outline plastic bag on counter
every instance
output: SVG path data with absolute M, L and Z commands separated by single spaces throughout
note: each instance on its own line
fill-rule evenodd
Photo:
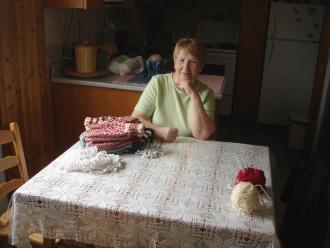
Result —
M 144 65 L 142 56 L 138 56 L 133 58 L 131 58 L 125 55 L 121 55 L 111 60 L 111 61 L 109 65 L 109 70 L 115 74 L 123 75 L 130 74 L 137 74 L 143 72 L 144 68 Z

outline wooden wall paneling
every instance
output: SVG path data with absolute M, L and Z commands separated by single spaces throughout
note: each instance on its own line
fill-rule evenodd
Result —
M 237 82 L 240 82 L 238 87 L 236 87 L 235 92 L 235 106 L 233 116 L 240 118 L 244 118 L 254 120 L 257 118 L 259 102 L 259 98 L 261 83 L 262 68 L 261 64 L 263 60 L 263 56 L 264 52 L 259 49 L 260 43 L 260 39 L 250 39 L 243 40 L 242 38 L 240 41 L 240 57 L 238 65 L 238 69 L 239 73 L 237 73 L 236 78 Z M 253 51 L 253 58 L 252 56 L 251 51 Z
M 33 40 L 35 56 L 34 54 L 36 63 L 34 65 L 36 72 L 34 75 L 33 80 L 35 80 L 35 85 L 36 91 L 32 93 L 33 97 L 32 101 L 37 108 L 38 114 L 34 116 L 35 120 L 34 126 L 40 127 L 39 132 L 36 136 L 36 145 L 42 153 L 42 156 L 39 155 L 40 159 L 39 164 L 47 165 L 51 161 L 51 157 L 54 149 L 52 133 L 51 93 L 50 82 L 48 78 L 48 70 L 46 64 L 46 49 L 45 44 L 44 21 L 44 14 L 43 1 L 39 0 L 34 2 L 34 19 L 32 24 L 31 22 L 31 32 Z M 29 0 L 26 1 L 30 4 Z
M 21 108 L 19 112 L 21 116 L 21 120 L 18 122 L 20 126 L 21 136 L 22 134 L 22 140 L 25 141 L 28 130 L 26 130 L 26 126 L 22 124 L 23 120 L 31 123 L 29 112 L 27 108 L 26 101 L 26 95 L 28 95 L 23 92 L 28 93 L 29 85 L 25 81 L 26 69 L 26 65 L 24 59 L 26 51 L 29 49 L 28 45 L 25 41 L 25 25 L 21 22 L 27 18 L 26 14 L 24 10 L 25 8 L 24 1 L 20 0 L 21 1 L 16 1 L 15 8 L 14 16 L 15 20 L 15 28 L 17 32 L 16 46 L 17 54 L 17 62 L 15 66 L 17 71 L 17 74 L 19 78 L 18 82 L 17 99 L 20 99 L 21 103 L 19 104 L 20 108 Z M 30 155 L 28 151 L 26 146 L 24 146 L 24 150 L 26 154 L 27 161 L 31 160 L 30 159 Z M 25 144 L 25 142 L 22 143 Z
M 3 40 L 2 42 L 3 36 L 3 27 L 5 18 L 4 17 L 1 9 L 3 9 L 4 5 L 0 3 L 0 8 L 1 6 L 0 13 L 0 129 L 5 129 L 4 122 L 3 124 L 4 115 L 4 111 L 1 109 L 5 107 L 5 88 L 3 66 L 4 68 L 3 62 L 4 64 L 3 45 Z
M 266 40 L 266 36 L 268 21 L 268 17 L 270 1 L 268 0 L 242 0 L 242 11 L 240 33 L 240 40 L 236 71 L 232 116 L 236 118 L 241 118 L 253 120 L 256 120 L 258 111 L 261 85 L 262 81 L 262 72 Z
M 31 44 L 27 40 L 26 36 L 30 21 L 25 21 L 29 13 L 26 7 L 26 0 L 21 0 L 16 2 L 16 10 L 15 15 L 17 24 L 16 27 L 18 34 L 17 46 L 17 50 L 19 55 L 19 59 L 16 66 L 18 70 L 18 74 L 20 78 L 19 83 L 18 81 L 19 87 L 18 96 L 21 100 L 21 106 L 20 114 L 23 120 L 19 123 L 23 138 L 24 153 L 26 154 L 27 166 L 30 176 L 32 173 L 32 169 L 36 161 L 33 160 L 33 153 L 31 153 L 33 142 L 29 142 L 27 145 L 27 140 L 30 140 L 31 134 L 31 127 L 29 123 L 33 123 L 32 113 L 33 109 L 31 109 L 30 103 L 29 99 L 31 95 L 31 91 L 33 91 L 33 87 L 28 80 L 27 76 L 30 72 L 30 61 L 28 58 Z
M 47 6 L 52 6 L 68 8 L 84 8 L 84 0 L 51 0 L 46 0 L 45 2 Z
M 95 8 L 101 8 L 109 6 L 110 7 L 134 7 L 135 5 L 135 0 L 126 0 L 120 3 L 118 2 L 103 4 L 103 0 L 45 0 L 45 6 L 59 7 L 62 8 L 80 8 L 84 9 Z
M 104 7 L 103 2 L 102 0 L 84 0 L 84 7 L 85 9 L 92 8 L 100 8 Z
M 11 1 L 1 1 L 0 9 L 1 41 L 1 45 L 2 57 L 0 62 L 2 69 L 2 82 L 4 91 L 2 92 L 3 96 L 1 103 L 2 103 L 2 119 L 4 122 L 4 126 L 8 127 L 9 122 L 6 120 L 13 119 L 18 119 L 18 100 L 19 100 L 16 96 L 16 89 L 18 80 L 14 65 L 17 64 L 17 54 L 15 50 L 15 42 L 14 42 L 17 38 L 16 33 L 13 27 L 15 24 L 15 17 L 11 14 L 15 11 L 14 9 L 14 5 L 9 2 Z
M 0 129 L 4 129 L 6 128 L 1 125 L 3 125 L 2 116 L 2 108 L 4 104 L 4 100 L 5 94 L 4 96 L 5 91 L 3 79 L 3 65 L 2 65 L 4 58 L 3 60 L 2 49 L 2 32 L 1 34 L 2 26 L 1 27 L 2 20 L 0 16 Z M 0 13 L 1 15 L 1 11 Z
M 46 148 L 45 153 L 43 164 L 47 164 L 54 159 L 54 147 L 53 130 L 52 95 L 51 90 L 50 76 L 47 65 L 46 60 L 46 48 L 45 35 L 44 12 L 44 5 L 43 1 L 36 1 L 36 8 L 38 11 L 36 12 L 37 34 L 37 46 L 39 50 L 37 54 L 39 63 L 38 62 L 39 70 L 39 86 L 41 90 L 40 95 L 41 113 L 41 117 L 43 136 L 43 144 Z
M 2 40 L 4 36 L 3 32 L 5 21 L 4 15 L 1 14 L 3 14 L 1 10 L 0 11 L 0 128 L 5 129 L 7 128 L 4 125 L 3 119 L 5 118 L 5 112 L 4 110 L 6 101 L 4 100 L 6 99 L 4 77 L 4 71 L 3 67 L 4 67 L 3 63 L 5 62 L 3 47 L 4 42 Z M 0 2 L 0 7 L 4 7 Z
M 55 83 L 53 86 L 54 129 L 55 129 L 54 133 L 56 156 L 63 152 L 76 142 L 78 141 L 80 135 L 84 130 L 83 124 L 85 117 L 90 116 L 90 117 L 107 116 L 118 116 L 131 115 L 136 104 L 142 92 L 125 90 L 94 87 L 79 85 L 64 84 L 60 83 Z
M 17 25 L 24 27 L 22 31 L 24 34 L 24 43 L 28 45 L 23 53 L 25 56 L 21 57 L 23 61 L 23 64 L 26 68 L 25 74 L 23 74 L 23 79 L 20 83 L 24 91 L 24 98 L 25 102 L 23 103 L 27 109 L 27 114 L 24 114 L 27 121 L 25 124 L 25 132 L 28 139 L 28 153 L 34 160 L 35 164 L 43 164 L 45 153 L 44 148 L 42 131 L 43 127 L 40 119 L 41 111 L 41 101 L 40 97 L 41 93 L 39 73 L 39 62 L 37 55 L 39 50 L 37 39 L 36 8 L 36 1 L 30 2 L 32 1 L 25 0 L 24 3 L 23 13 L 19 12 L 17 14 L 19 21 Z M 22 13 L 26 17 L 30 16 L 30 18 L 23 19 L 19 19 L 19 17 Z M 36 169 L 32 163 L 29 167 L 35 172 Z
M 17 63 L 17 53 L 15 41 L 17 40 L 17 33 L 15 29 L 16 23 L 15 15 L 13 15 L 15 8 L 11 1 L 1 1 L 0 4 L 0 52 L 1 57 L 0 62 L 0 88 L 1 122 L 1 128 L 5 129 L 9 129 L 9 124 L 11 120 L 21 121 L 19 114 L 20 103 L 20 99 L 16 96 L 18 88 L 17 82 L 20 80 L 15 67 Z M 6 171 L 6 177 L 14 178 L 18 175 L 18 171 L 14 169 Z M 2 147 L 4 155 L 5 154 L 11 153 L 12 147 L 8 146 L 4 146 Z
M 45 140 L 51 140 L 52 132 L 48 123 L 52 123 L 50 107 L 46 114 L 45 110 L 48 106 L 43 99 L 44 96 L 50 95 L 50 90 L 46 91 L 50 86 L 47 80 L 47 72 L 44 43 L 43 2 L 42 0 L 28 1 L 30 0 L 17 0 L 15 1 L 6 0 L 0 1 L 1 35 L 1 43 L 0 52 L 4 58 L 0 63 L 2 71 L 1 89 L 4 89 L 4 99 L 0 100 L 1 108 L 1 116 L 2 126 L 8 126 L 9 123 L 15 121 L 19 123 L 30 177 L 50 162 L 52 151 L 51 145 Z
M 101 0 L 46 0 L 45 3 L 48 6 L 60 7 L 65 8 L 81 8 L 85 9 L 90 8 L 95 8 L 104 7 L 103 5 L 103 1 Z

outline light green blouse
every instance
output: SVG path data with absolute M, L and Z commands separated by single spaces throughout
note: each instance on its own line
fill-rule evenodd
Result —
M 151 122 L 156 125 L 160 126 L 177 128 L 179 131 L 179 136 L 193 136 L 188 124 L 188 114 L 190 103 L 190 97 L 175 87 L 172 75 L 172 73 L 155 75 L 148 84 L 135 107 L 135 111 L 151 117 Z M 197 80 L 195 87 L 201 98 L 205 110 L 210 118 L 214 119 L 215 105 L 214 92 L 204 84 Z

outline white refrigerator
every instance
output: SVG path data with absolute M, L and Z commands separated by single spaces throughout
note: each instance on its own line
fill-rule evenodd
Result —
M 315 69 L 318 55 L 320 36 L 324 14 L 324 7 L 320 5 L 310 5 L 283 3 L 274 2 L 271 6 L 269 18 L 266 47 L 263 71 L 263 75 L 258 115 L 258 122 L 267 124 L 284 125 L 288 125 L 288 116 L 290 112 L 294 112 L 302 114 L 308 114 L 315 72 Z

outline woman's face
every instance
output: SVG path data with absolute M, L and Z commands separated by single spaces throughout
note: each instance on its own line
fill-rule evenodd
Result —
M 187 80 L 194 81 L 201 71 L 202 69 L 202 65 L 199 59 L 192 55 L 190 53 L 183 49 L 181 49 L 177 54 L 177 55 L 174 59 L 174 66 L 175 72 L 179 80 Z

